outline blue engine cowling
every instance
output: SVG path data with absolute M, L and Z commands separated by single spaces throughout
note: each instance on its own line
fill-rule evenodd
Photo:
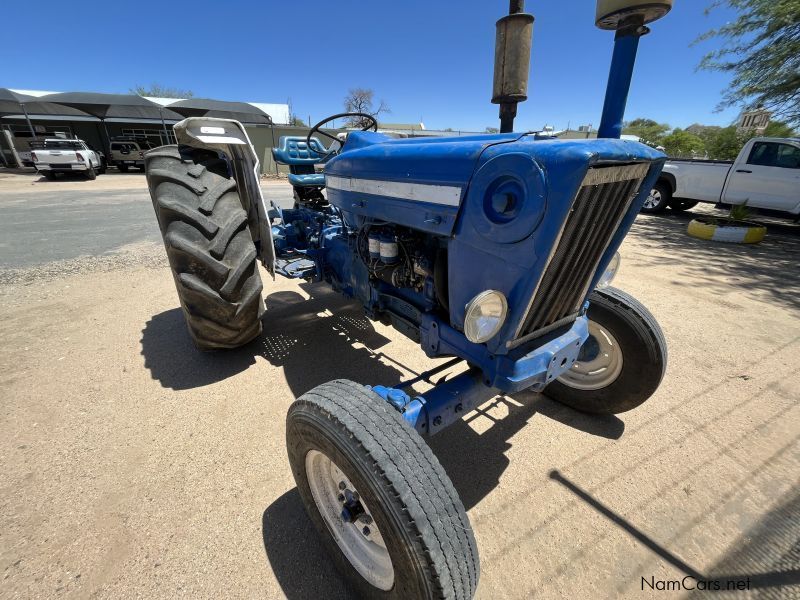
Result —
M 617 140 L 537 140 L 534 135 L 507 134 L 449 138 L 392 139 L 379 133 L 352 132 L 340 154 L 327 163 L 325 171 L 328 199 L 345 227 L 327 226 L 319 249 L 309 251 L 320 266 L 318 274 L 346 294 L 359 298 L 373 318 L 390 317 L 391 324 L 418 341 L 429 356 L 457 355 L 483 370 L 486 383 L 507 392 L 527 387 L 542 387 L 561 371 L 550 368 L 545 360 L 575 357 L 566 345 L 581 345 L 586 338 L 585 300 L 623 239 L 667 158 L 662 153 L 637 142 Z M 365 265 L 371 261 L 361 232 L 387 226 L 407 233 L 409 246 L 425 248 L 428 256 L 443 250 L 446 264 L 442 282 L 421 275 L 417 285 L 403 284 Z M 463 332 L 466 306 L 477 294 L 489 289 L 503 292 L 508 302 L 508 316 L 499 332 L 482 345 L 468 341 Z M 371 236 L 373 258 L 381 239 L 391 239 L 384 230 Z M 533 350 L 549 348 L 544 354 Z

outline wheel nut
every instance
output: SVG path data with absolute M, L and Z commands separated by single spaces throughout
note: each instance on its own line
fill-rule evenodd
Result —
M 370 531 L 369 527 L 365 526 L 364 528 L 363 526 L 362 532 L 365 536 L 369 536 L 370 535 Z
M 437 427 L 441 425 L 441 422 L 442 420 L 440 416 L 436 416 L 433 421 L 433 425 Z
M 344 481 L 341 481 L 339 484 L 339 488 L 340 490 L 344 490 L 346 487 L 346 485 Z
M 338 500 L 341 502 L 343 502 L 345 500 L 345 496 L 343 494 L 339 494 L 338 496 Z

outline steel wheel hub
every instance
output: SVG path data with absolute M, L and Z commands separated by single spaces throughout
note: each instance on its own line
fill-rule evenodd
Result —
M 644 203 L 644 206 L 649 209 L 655 208 L 662 200 L 662 196 L 660 191 L 654 188 L 653 188 Z
M 344 555 L 352 565 L 371 585 L 385 591 L 390 590 L 394 583 L 394 569 L 385 543 L 368 507 L 351 482 L 335 463 L 320 451 L 310 449 L 305 458 L 306 472 L 310 489 L 316 505 L 331 534 Z
M 621 347 L 612 334 L 602 326 L 590 320 L 588 327 L 590 336 L 584 346 L 589 352 L 582 351 L 578 359 L 569 370 L 556 379 L 568 387 L 581 390 L 596 390 L 604 388 L 613 383 L 621 373 L 623 365 L 623 356 Z

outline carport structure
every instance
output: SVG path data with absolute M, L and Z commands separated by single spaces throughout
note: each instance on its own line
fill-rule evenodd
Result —
M 306 129 L 286 125 L 289 120 L 288 105 L 281 104 L 236 102 L 202 98 L 183 99 L 140 96 L 133 94 L 112 94 L 89 92 L 53 92 L 0 88 L 0 129 L 5 130 L 0 136 L 0 155 L 7 167 L 11 162 L 4 153 L 9 151 L 15 162 L 30 165 L 28 142 L 34 138 L 55 137 L 79 137 L 95 148 L 109 153 L 111 140 L 119 137 L 143 137 L 157 145 L 175 143 L 171 125 L 187 117 L 204 116 L 237 120 L 245 124 L 265 170 L 277 169 L 271 159 L 270 149 L 274 147 L 278 135 L 305 135 Z M 280 130 L 275 131 L 275 120 Z
M 110 137 L 105 120 L 111 117 L 145 119 L 160 119 L 164 133 L 168 135 L 165 119 L 180 120 L 181 116 L 144 97 L 131 94 L 111 94 L 88 92 L 65 92 L 42 96 L 39 100 L 79 110 L 99 119 L 103 125 L 106 139 L 106 148 L 110 157 Z

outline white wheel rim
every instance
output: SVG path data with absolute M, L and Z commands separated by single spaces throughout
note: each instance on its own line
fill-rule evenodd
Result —
M 305 462 L 307 479 L 316 505 L 331 534 L 342 552 L 354 568 L 373 586 L 385 591 L 391 590 L 394 583 L 394 569 L 384 540 L 368 507 L 349 479 L 334 462 L 321 452 L 311 449 L 306 455 Z M 364 511 L 355 522 L 346 522 L 342 516 L 344 501 L 339 498 L 346 490 L 355 495 Z M 344 488 L 339 488 L 343 482 Z
M 662 200 L 662 196 L 660 191 L 654 188 L 653 188 L 645 201 L 644 206 L 649 209 L 655 208 Z
M 595 390 L 604 388 L 616 381 L 623 368 L 623 354 L 620 345 L 611 333 L 600 325 L 590 320 L 588 327 L 590 336 L 596 341 L 598 348 L 596 355 L 591 360 L 575 362 L 570 369 L 560 376 L 557 380 L 571 388 L 582 390 Z

